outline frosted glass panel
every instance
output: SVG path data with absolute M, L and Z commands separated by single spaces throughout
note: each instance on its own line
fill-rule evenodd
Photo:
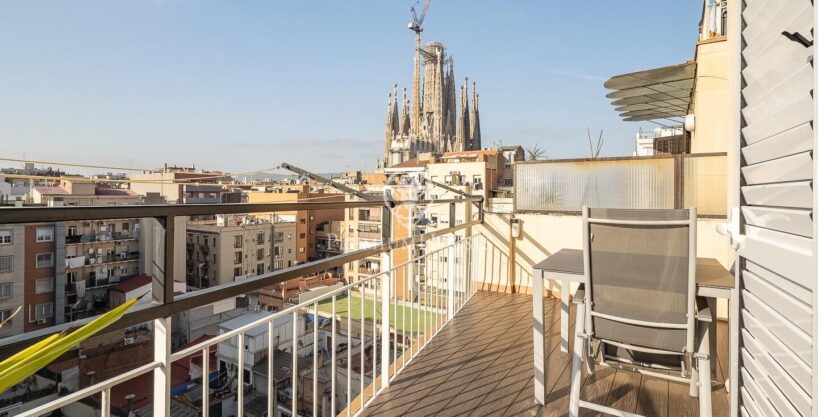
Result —
M 534 163 L 521 163 L 516 165 L 515 194 L 516 211 L 539 211 L 543 210 L 566 211 L 579 211 L 584 204 L 593 207 L 618 208 L 674 208 L 674 158 L 619 159 L 584 161 L 549 161 Z
M 688 156 L 683 159 L 683 175 L 684 179 L 683 188 L 683 207 L 696 207 L 699 215 L 726 215 L 727 209 L 727 163 L 726 156 L 718 155 L 714 156 Z

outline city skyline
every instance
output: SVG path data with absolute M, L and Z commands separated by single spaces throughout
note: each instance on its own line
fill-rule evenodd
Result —
M 0 46 L 0 53 L 9 64 L 0 69 L 0 87 L 5 91 L 0 120 L 0 156 L 82 163 L 104 161 L 117 166 L 159 167 L 166 163 L 237 172 L 265 168 L 286 161 L 319 171 L 372 170 L 382 155 L 384 104 L 391 84 L 411 85 L 413 37 L 407 26 L 411 2 L 346 6 L 329 2 L 314 10 L 299 4 L 255 4 L 243 6 L 157 2 L 125 5 L 6 5 L 0 34 L 19 42 Z M 621 122 L 605 97 L 604 80 L 615 74 L 691 59 L 699 10 L 695 5 L 663 4 L 648 11 L 627 7 L 596 8 L 579 4 L 561 4 L 560 9 L 536 3 L 515 4 L 513 9 L 498 2 L 463 3 L 435 1 L 424 25 L 424 41 L 444 41 L 455 53 L 459 76 L 478 80 L 483 114 L 483 146 L 502 144 L 541 145 L 551 158 L 586 156 L 585 128 L 605 129 L 606 145 L 602 155 L 630 154 L 636 130 L 654 125 Z M 655 18 L 655 8 L 678 17 L 670 21 Z M 122 151 L 121 144 L 145 144 Z M 55 29 L 44 32 L 36 28 L 45 26 Z

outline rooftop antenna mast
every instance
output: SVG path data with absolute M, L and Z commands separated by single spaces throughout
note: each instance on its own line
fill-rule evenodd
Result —
M 416 137 L 420 135 L 421 117 L 420 88 L 420 64 L 421 46 L 420 33 L 423 31 L 422 26 L 424 20 L 430 6 L 431 0 L 424 0 L 422 12 L 418 16 L 415 6 L 419 5 L 419 0 L 410 9 L 412 21 L 407 25 L 409 29 L 415 32 L 415 50 L 411 108 L 411 134 Z

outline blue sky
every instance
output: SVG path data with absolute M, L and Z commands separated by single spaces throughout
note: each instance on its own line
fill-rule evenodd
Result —
M 406 27 L 412 1 L 164 1 L 3 2 L 0 6 L 0 148 L 0 157 L 9 157 L 156 168 L 166 162 L 237 172 L 269 167 L 285 161 L 321 172 L 373 168 L 383 149 L 382 140 L 387 94 L 394 82 L 403 87 L 411 82 L 414 36 Z M 583 157 L 589 154 L 585 129 L 605 130 L 604 156 L 630 154 L 637 128 L 653 129 L 653 125 L 621 122 L 605 97 L 604 80 L 615 74 L 684 62 L 693 56 L 701 5 L 699 1 L 468 1 L 434 0 L 425 22 L 424 41 L 444 41 L 455 60 L 455 76 L 477 81 L 484 144 L 540 144 L 551 158 Z

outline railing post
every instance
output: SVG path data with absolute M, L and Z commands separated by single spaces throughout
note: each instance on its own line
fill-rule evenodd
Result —
M 455 260 L 456 252 L 454 249 L 454 243 L 456 238 L 454 234 L 450 234 L 450 244 L 446 250 L 447 268 L 446 286 L 447 294 L 447 319 L 450 320 L 453 318 L 455 312 L 454 295 L 454 284 L 456 272 L 456 264 Z
M 382 318 L 381 323 L 381 387 L 386 389 L 389 385 L 390 343 L 390 296 L 392 280 L 394 271 L 392 271 L 392 249 L 381 254 L 381 263 L 380 261 L 381 272 L 387 271 L 381 277 L 381 312 Z M 386 205 L 382 210 L 382 238 L 385 244 L 391 242 L 392 234 L 392 230 L 391 225 L 392 221 L 390 208 Z M 393 345 L 393 350 L 397 347 Z
M 153 323 L 154 329 L 153 333 L 154 339 L 154 360 L 160 364 L 153 372 L 154 377 L 153 390 L 154 411 L 155 415 L 170 415 L 171 367 L 170 357 L 172 352 L 171 345 L 172 325 L 170 316 L 155 319 Z M 175 244 L 174 240 L 175 232 L 175 216 L 168 216 L 158 221 L 164 226 L 164 269 L 159 277 L 154 277 L 152 287 L 152 297 L 154 303 L 165 304 L 173 300 L 173 275 L 175 255 Z

